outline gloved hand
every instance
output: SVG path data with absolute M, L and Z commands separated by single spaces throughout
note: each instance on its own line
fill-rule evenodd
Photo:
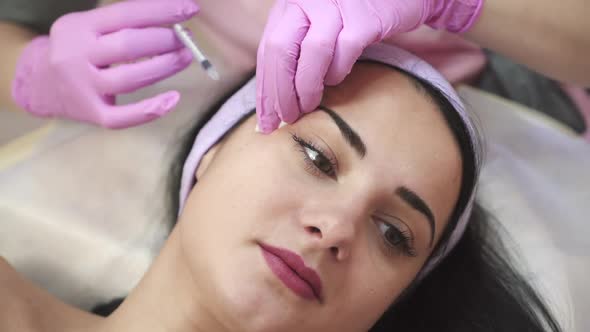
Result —
M 257 105 L 258 127 L 261 132 L 268 133 L 276 129 L 281 120 L 288 123 L 296 121 L 302 113 L 313 111 L 319 105 L 323 92 L 324 85 L 337 85 L 350 73 L 353 65 L 366 47 L 394 34 L 411 31 L 425 23 L 432 27 L 458 33 L 466 31 L 474 22 L 479 15 L 484 0 L 278 0 L 272 9 L 258 50 L 257 65 Z
M 180 97 L 178 91 L 169 91 L 134 104 L 115 106 L 115 95 L 130 92 L 168 77 L 189 66 L 192 61 L 191 54 L 176 37 L 173 30 L 162 26 L 187 20 L 198 12 L 198 6 L 191 0 L 136 0 L 118 3 L 84 12 L 68 14 L 60 18 L 53 24 L 49 36 L 36 37 L 25 49 L 19 58 L 12 87 L 12 95 L 17 104 L 36 116 L 60 117 L 97 124 L 109 128 L 123 128 L 141 124 L 162 116 L 174 108 Z M 145 57 L 152 57 L 147 60 L 113 66 L 109 65 L 141 59 Z

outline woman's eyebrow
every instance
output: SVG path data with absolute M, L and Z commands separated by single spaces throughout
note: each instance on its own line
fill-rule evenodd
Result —
M 367 151 L 366 146 L 360 137 L 352 127 L 334 111 L 323 105 L 317 107 L 327 113 L 337 126 L 346 142 L 355 150 L 361 159 L 366 155 Z
M 432 246 L 434 238 L 435 232 L 435 219 L 432 211 L 424 200 L 418 195 L 414 192 L 408 188 L 404 186 L 400 186 L 395 190 L 395 194 L 402 199 L 413 208 L 423 214 L 427 219 L 431 230 L 430 245 L 428 246 Z

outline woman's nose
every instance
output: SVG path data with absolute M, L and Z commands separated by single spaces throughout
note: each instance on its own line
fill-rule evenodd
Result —
M 339 261 L 346 260 L 350 255 L 351 249 L 355 239 L 357 223 L 352 215 L 347 216 L 343 213 L 324 212 L 326 213 L 321 213 L 307 214 L 302 222 L 306 232 L 316 247 L 329 251 L 332 256 Z

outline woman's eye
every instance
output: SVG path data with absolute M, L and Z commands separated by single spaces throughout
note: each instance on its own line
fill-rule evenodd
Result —
M 292 138 L 296 143 L 302 153 L 303 153 L 305 162 L 308 166 L 308 170 L 317 175 L 323 174 L 328 176 L 332 178 L 336 178 L 336 162 L 333 160 L 327 157 L 325 153 L 318 147 L 316 147 L 313 143 L 303 139 L 296 135 L 292 133 Z M 320 174 L 316 174 L 319 170 Z
M 400 250 L 407 256 L 413 257 L 416 256 L 415 248 L 413 247 L 411 235 L 409 231 L 403 231 L 392 225 L 386 222 L 379 220 L 378 223 L 379 230 L 386 244 L 390 248 Z
M 307 147 L 303 147 L 308 157 L 314 164 L 319 170 L 328 175 L 330 175 L 334 172 L 332 163 L 324 156 L 319 152 L 315 150 L 313 150 Z

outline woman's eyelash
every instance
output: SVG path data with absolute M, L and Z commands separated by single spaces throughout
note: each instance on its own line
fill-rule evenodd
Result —
M 392 230 L 394 236 L 398 238 L 393 240 L 384 234 L 380 236 L 389 254 L 396 255 L 401 251 L 405 256 L 412 257 L 416 257 L 417 255 L 416 249 L 413 245 L 413 238 L 410 231 L 400 230 L 398 227 L 394 226 L 387 222 L 382 220 L 378 220 L 379 223 L 383 223 L 389 227 L 387 231 Z
M 328 157 L 324 150 L 310 141 L 300 137 L 292 132 L 291 134 L 292 138 L 301 152 L 303 153 L 305 163 L 306 163 L 308 171 L 317 176 L 326 175 L 332 178 L 336 178 L 337 174 L 337 161 L 332 157 Z
M 398 230 L 403 239 L 401 243 L 399 244 L 404 254 L 409 257 L 416 257 L 417 255 L 416 250 L 412 243 L 414 241 L 408 233 L 404 231 Z

